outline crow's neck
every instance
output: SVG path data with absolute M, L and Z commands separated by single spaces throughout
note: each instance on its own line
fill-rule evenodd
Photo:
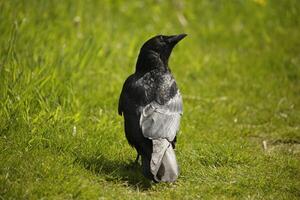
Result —
M 138 57 L 138 59 L 136 65 L 136 73 L 146 73 L 153 70 L 166 71 L 170 70 L 169 69 L 168 66 L 168 60 L 167 60 L 164 62 L 156 52 L 150 51 L 145 52 L 141 51 Z

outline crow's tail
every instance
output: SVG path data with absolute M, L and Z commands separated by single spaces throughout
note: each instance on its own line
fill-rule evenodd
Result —
M 154 139 L 156 140 L 152 140 L 153 145 L 153 149 L 152 153 L 151 158 L 148 162 L 150 162 L 150 168 L 151 176 L 152 174 L 154 180 L 158 182 L 175 182 L 179 174 L 178 164 L 177 163 L 175 153 L 171 144 L 167 139 Z

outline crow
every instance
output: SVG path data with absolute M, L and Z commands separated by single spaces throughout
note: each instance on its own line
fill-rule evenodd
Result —
M 179 129 L 181 116 L 183 113 L 182 97 L 169 67 L 168 62 L 172 50 L 176 44 L 186 36 L 186 33 L 172 36 L 158 35 L 145 42 L 140 50 L 136 65 L 135 73 L 129 76 L 124 83 L 119 100 L 118 111 L 119 115 L 123 114 L 125 134 L 129 144 L 135 148 L 137 152 L 136 164 L 141 156 L 142 160 L 142 172 L 145 177 L 156 182 L 174 182 L 178 178 L 179 170 L 174 150 L 176 141 L 176 135 Z

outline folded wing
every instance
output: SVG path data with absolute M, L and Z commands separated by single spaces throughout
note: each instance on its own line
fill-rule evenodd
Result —
M 142 130 L 143 136 L 152 139 L 160 139 L 164 138 L 171 142 L 173 141 L 179 128 L 180 123 L 180 119 L 183 112 L 182 103 L 182 98 L 178 90 L 176 95 L 167 102 L 166 104 L 162 105 L 159 104 L 154 101 L 144 107 L 141 114 L 140 121 L 140 126 Z

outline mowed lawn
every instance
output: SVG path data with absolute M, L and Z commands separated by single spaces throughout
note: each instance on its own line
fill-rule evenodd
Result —
M 300 199 L 300 0 L 196 0 L 192 1 L 170 0 L 133 1 L 91 0 L 82 1 L 36 0 L 0 0 L 0 199 Z M 184 110 L 176 153 L 180 166 L 181 174 L 177 182 L 172 184 L 155 184 L 144 179 L 138 166 L 131 165 L 136 155 L 125 139 L 123 127 L 123 118 L 117 114 L 117 104 L 122 85 L 127 76 L 134 72 L 136 59 L 140 48 L 144 41 L 157 34 L 174 34 L 187 33 L 188 35 L 174 50 L 169 63 L 183 96 Z

